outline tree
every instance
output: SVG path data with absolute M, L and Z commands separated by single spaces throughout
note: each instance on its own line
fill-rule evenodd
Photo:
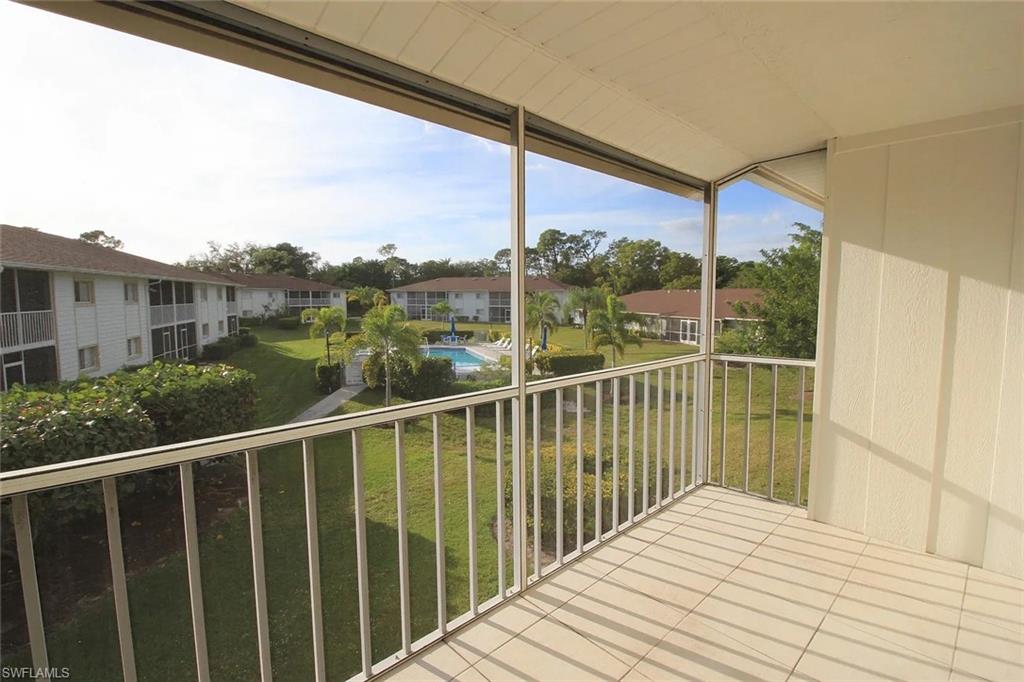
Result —
M 594 287 L 577 288 L 570 291 L 565 308 L 565 318 L 569 320 L 574 312 L 579 311 L 582 320 L 585 346 L 588 350 L 590 346 L 590 331 L 591 313 L 605 305 L 605 294 L 601 289 Z
M 716 259 L 716 289 L 730 288 L 745 285 L 739 282 L 749 281 L 748 278 L 751 271 L 755 269 L 756 265 L 754 261 L 740 261 L 734 257 L 719 255 Z
M 761 251 L 764 260 L 754 265 L 754 274 L 764 295 L 760 302 L 734 304 L 734 309 L 742 316 L 760 321 L 744 325 L 739 331 L 747 352 L 780 357 L 813 358 L 815 354 L 817 313 L 822 233 L 802 223 L 793 223 L 797 231 L 790 235 L 792 243 L 789 247 Z
M 123 249 L 124 245 L 123 241 L 111 235 L 102 230 L 92 230 L 81 233 L 79 239 L 84 242 L 90 243 L 117 250 Z
M 326 307 L 317 309 L 312 308 L 302 311 L 302 319 L 312 321 L 309 331 L 309 335 L 312 340 L 322 335 L 325 340 L 327 363 L 331 365 L 330 348 L 330 336 L 335 333 L 344 331 L 346 327 L 346 315 L 344 309 L 332 307 Z
M 287 242 L 282 242 L 272 246 L 254 247 L 250 255 L 250 266 L 253 272 L 264 274 L 285 274 L 301 278 L 308 278 L 312 276 L 321 259 L 319 254 L 302 248 Z
M 404 310 L 395 304 L 373 308 L 362 317 L 361 332 L 347 341 L 344 347 L 346 360 L 350 361 L 355 352 L 360 349 L 369 349 L 372 355 L 365 361 L 372 368 L 374 363 L 383 363 L 385 370 L 385 406 L 390 406 L 391 394 L 392 368 L 399 359 L 404 360 L 414 367 L 418 367 L 421 359 L 420 350 L 421 334 L 407 322 Z M 371 376 L 376 373 L 364 371 L 364 376 Z
M 222 246 L 218 241 L 208 241 L 207 246 L 207 252 L 203 254 L 194 254 L 189 256 L 184 263 L 184 267 L 205 271 L 237 273 L 245 273 L 252 272 L 251 263 L 252 252 L 260 247 L 250 242 L 243 245 L 233 243 Z
M 431 306 L 431 311 L 443 319 L 450 319 L 454 312 L 454 310 L 447 300 L 443 300 L 436 303 Z
M 396 256 L 397 250 L 397 246 L 392 243 L 388 243 L 381 246 L 378 250 L 378 254 L 384 258 L 383 265 L 388 278 L 388 288 L 392 287 L 409 273 L 410 269 L 410 265 L 408 261 Z
M 493 259 L 499 273 L 511 273 L 511 248 L 503 248 L 496 252 Z
M 529 293 L 526 305 L 526 332 L 529 334 L 533 333 L 542 334 L 544 327 L 551 332 L 556 331 L 560 323 L 558 302 L 553 295 L 545 291 Z
M 365 311 L 376 305 L 379 295 L 382 294 L 386 295 L 382 290 L 371 286 L 358 286 L 349 290 L 347 294 L 347 301 L 356 303 Z
M 612 349 L 612 367 L 616 366 L 617 356 L 624 354 L 626 344 L 642 346 L 642 341 L 638 334 L 630 328 L 639 322 L 639 317 L 627 311 L 624 304 L 616 295 L 610 294 L 605 299 L 604 307 L 594 311 L 592 315 L 591 329 L 594 350 L 598 350 L 606 345 Z

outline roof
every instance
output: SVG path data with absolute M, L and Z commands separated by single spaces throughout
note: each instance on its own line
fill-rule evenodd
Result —
M 501 277 L 442 277 L 393 288 L 391 292 L 457 291 L 480 291 L 503 292 L 511 291 L 511 276 Z M 537 291 L 568 290 L 568 286 L 551 278 L 530 276 L 525 279 L 527 292 Z
M 691 318 L 700 318 L 701 292 L 694 289 L 670 290 L 648 290 L 625 295 L 620 298 L 630 312 L 668 316 Z M 716 319 L 742 318 L 731 305 L 736 302 L 759 302 L 763 296 L 761 290 L 749 288 L 728 288 L 715 291 Z
M 252 288 L 279 289 L 298 291 L 313 291 L 336 290 L 341 288 L 336 285 L 295 277 L 290 275 L 274 274 L 226 273 L 218 273 L 223 277 L 243 286 Z
M 213 283 L 231 285 L 231 281 L 213 273 L 207 273 L 160 262 L 106 247 L 48 233 L 27 227 L 0 225 L 0 262 L 8 266 L 22 266 L 47 270 L 83 272 Z

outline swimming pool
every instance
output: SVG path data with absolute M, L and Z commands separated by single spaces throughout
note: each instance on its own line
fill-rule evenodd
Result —
M 426 357 L 446 357 L 450 359 L 456 370 L 467 370 L 476 369 L 482 366 L 487 362 L 486 358 L 481 357 L 462 347 L 425 346 L 421 348 L 422 354 Z

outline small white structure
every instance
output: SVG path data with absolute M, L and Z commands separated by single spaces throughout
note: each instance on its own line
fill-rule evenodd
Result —
M 0 390 L 16 383 L 35 383 L 106 374 L 128 366 L 140 365 L 162 358 L 193 358 L 199 356 L 203 346 L 238 330 L 236 285 L 216 274 L 199 272 L 124 253 L 116 250 L 23 227 L 0 225 L 0 345 L 3 361 Z
M 409 319 L 443 319 L 431 309 L 437 302 L 448 301 L 457 320 L 477 322 L 511 323 L 511 279 L 507 276 L 497 277 L 443 277 L 394 288 L 389 291 L 392 303 L 403 307 Z M 527 293 L 548 292 L 558 301 L 560 314 L 566 302 L 569 289 L 567 285 L 545 277 L 526 277 L 526 287 Z
M 222 273 L 221 276 L 240 286 L 239 309 L 241 317 L 254 317 L 263 318 L 279 315 L 298 315 L 301 311 L 309 308 L 338 307 L 347 311 L 347 290 L 321 282 L 294 277 L 289 275 L 262 274 Z

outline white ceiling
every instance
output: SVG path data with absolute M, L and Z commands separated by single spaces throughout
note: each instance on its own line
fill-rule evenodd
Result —
M 827 139 L 1024 104 L 1024 3 L 903 3 L 417 2 L 235 0 L 238 4 L 512 104 L 523 104 L 527 109 L 593 137 L 697 177 L 715 179 L 752 162 L 821 147 Z

